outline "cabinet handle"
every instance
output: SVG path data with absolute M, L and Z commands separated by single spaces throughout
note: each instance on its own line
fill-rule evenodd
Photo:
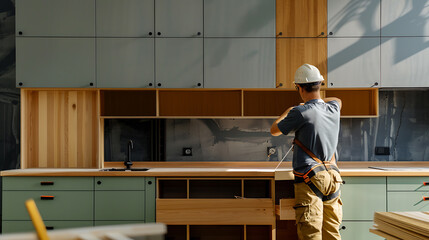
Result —
M 149 36 L 152 36 L 154 34 L 151 32 L 149 32 Z
M 19 35 L 23 35 L 23 32 L 21 31 L 18 32 Z
M 21 82 L 18 83 L 19 86 L 23 86 L 23 83 Z
M 197 86 L 200 87 L 201 85 L 201 83 L 198 83 Z
M 39 197 L 41 198 L 39 199 L 44 200 L 54 200 L 54 196 L 43 195 Z
M 346 181 L 342 181 L 342 184 L 346 184 Z
M 97 181 L 97 184 L 100 185 L 101 185 L 102 182 L 101 181 Z
M 423 197 L 423 201 L 429 201 L 429 197 Z
M 333 35 L 333 32 L 329 32 L 329 35 Z
M 149 86 L 153 86 L 153 84 L 151 83 L 149 83 Z
M 341 230 L 345 230 L 346 228 L 346 226 L 343 226 L 339 229 Z
M 54 230 L 54 226 L 46 226 L 46 230 Z
M 423 186 L 425 186 L 429 185 L 429 182 L 423 182 Z
M 281 35 L 284 33 L 280 32 L 278 34 L 279 36 L 283 36 Z
M 52 181 L 44 181 L 40 182 L 40 185 L 54 185 L 54 182 Z
M 197 35 L 200 36 L 201 34 L 201 32 L 198 32 Z
M 151 185 L 152 183 L 152 181 L 148 181 L 148 184 Z
M 323 32 L 321 32 L 322 37 L 325 33 Z
M 283 85 L 283 83 L 279 83 L 279 85 L 275 87 L 279 88 L 277 87 L 282 87 Z
M 92 82 L 91 81 L 89 85 L 92 86 L 95 84 Z
M 161 34 L 161 32 L 158 32 L 157 35 L 160 36 Z
M 160 87 L 161 85 L 161 83 L 159 83 L 156 85 Z

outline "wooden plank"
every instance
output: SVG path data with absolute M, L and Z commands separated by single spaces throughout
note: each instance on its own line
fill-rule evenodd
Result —
M 271 199 L 157 199 L 156 207 L 157 221 L 167 224 L 197 224 L 214 225 L 219 224 L 223 225 L 236 224 L 270 225 L 275 221 L 274 207 Z
M 369 231 L 373 233 L 386 239 L 387 240 L 402 240 L 402 239 L 395 237 L 384 232 L 377 229 L 370 229 Z
M 278 37 L 310 37 L 327 36 L 327 0 L 276 0 L 276 32 Z M 282 31 L 282 35 L 278 34 Z
M 327 83 L 327 38 L 278 38 L 276 41 L 276 56 L 277 60 L 276 62 L 277 68 L 276 66 L 277 75 L 276 86 L 282 84 L 282 88 L 291 89 L 295 89 L 294 80 L 294 76 L 297 69 L 302 65 L 306 63 L 316 66 L 325 79 L 324 83 Z
M 280 211 L 279 216 L 280 214 L 280 220 L 295 220 L 295 211 L 293 208 L 293 207 L 295 204 L 295 199 L 280 199 Z

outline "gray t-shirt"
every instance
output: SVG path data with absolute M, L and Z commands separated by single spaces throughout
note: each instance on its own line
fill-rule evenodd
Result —
M 340 123 L 340 109 L 338 101 L 331 101 L 326 103 L 320 99 L 313 99 L 302 105 L 294 107 L 283 120 L 278 123 L 278 127 L 282 133 L 286 135 L 292 132 L 295 132 L 295 138 L 297 139 L 312 152 L 322 161 L 330 161 L 334 153 L 337 155 L 336 150 L 338 142 Z M 295 144 L 293 159 L 293 169 L 298 172 L 305 173 L 313 166 L 318 164 L 298 146 Z

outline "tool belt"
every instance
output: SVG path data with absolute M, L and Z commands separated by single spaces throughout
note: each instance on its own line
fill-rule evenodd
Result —
M 307 184 L 318 197 L 324 201 L 330 200 L 335 198 L 339 196 L 340 192 L 340 188 L 333 193 L 326 195 L 311 181 L 311 178 L 321 171 L 326 171 L 328 172 L 332 170 L 338 172 L 338 176 L 340 172 L 336 165 L 335 160 L 335 152 L 330 161 L 322 161 L 318 158 L 307 148 L 298 140 L 296 138 L 293 143 L 298 146 L 305 152 L 314 160 L 319 163 L 317 165 L 313 166 L 310 170 L 305 173 L 301 173 L 294 170 L 293 172 L 295 176 L 295 183 L 299 183 L 303 182 Z M 338 181 L 335 178 L 334 181 Z

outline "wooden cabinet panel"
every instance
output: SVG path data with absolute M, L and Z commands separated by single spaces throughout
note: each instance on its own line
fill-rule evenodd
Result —
M 380 0 L 363 1 L 357 0 L 328 0 L 328 36 L 333 37 L 375 37 L 380 36 Z
M 184 91 L 159 91 L 159 116 L 163 117 L 174 116 L 198 116 L 202 117 L 207 116 L 241 116 L 241 90 L 222 91 L 190 90 Z
M 154 39 L 148 38 L 97 38 L 97 87 L 102 88 L 137 88 L 154 87 L 154 79 L 155 75 L 154 68 Z
M 156 62 L 155 66 L 156 70 L 156 88 L 194 88 L 203 86 L 203 38 L 161 38 L 156 40 Z
M 78 37 L 90 37 L 95 35 L 95 0 L 75 0 L 71 1 L 67 0 L 16 0 L 16 36 L 35 36 L 40 37 L 44 36 L 57 37 L 63 36 Z
M 429 25 L 427 20 L 429 16 L 426 0 L 397 0 L 395 1 L 384 1 L 381 10 L 381 36 L 429 36 Z
M 87 38 L 34 38 L 16 38 L 16 63 L 17 67 L 16 78 L 17 87 L 67 87 L 82 88 L 95 86 L 95 39 Z
M 22 159 L 22 168 L 94 168 L 98 166 L 98 155 L 97 151 L 98 147 L 98 97 L 96 91 L 86 90 L 23 90 L 21 94 L 22 100 L 21 99 L 22 108 L 25 109 L 22 116 L 22 143 L 21 147 Z
M 429 37 L 402 37 L 390 38 L 384 37 L 380 39 L 382 43 L 381 48 L 381 87 L 428 87 L 429 83 L 427 79 L 429 75 L 429 68 L 427 67 L 429 63 L 429 57 L 428 59 L 429 49 L 427 44 L 429 41 Z
M 173 1 L 169 0 L 155 0 L 155 21 L 156 37 L 203 37 L 203 0 L 177 0 Z
M 124 0 L 120 1 L 114 0 L 97 0 L 96 8 L 97 36 L 102 37 L 154 37 L 154 0 Z
M 327 0 L 276 0 L 276 33 L 277 37 L 314 37 L 327 36 Z
M 276 55 L 277 60 L 276 65 L 277 76 L 276 86 L 288 89 L 295 89 L 294 78 L 295 72 L 302 64 L 307 63 L 316 66 L 324 77 L 326 83 L 327 75 L 327 38 L 283 38 L 285 39 L 278 38 L 276 41 L 277 54 Z
M 244 107 L 243 105 L 244 116 L 257 116 L 264 116 L 277 117 L 281 115 L 286 109 L 292 106 L 296 106 L 303 101 L 302 100 L 299 94 L 296 90 L 286 91 L 253 91 L 245 90 L 243 93 Z
M 380 85 L 380 38 L 328 38 L 328 87 L 364 87 L 366 88 Z
M 326 89 L 325 93 L 325 97 L 336 97 L 342 100 L 341 117 L 377 117 L 379 114 L 379 107 L 378 102 L 379 98 L 377 89 L 349 89 L 345 90 L 337 89 Z
M 275 0 L 204 0 L 204 37 L 275 37 L 276 11 L 276 5 Z
M 204 43 L 204 88 L 273 88 L 275 84 L 275 38 L 205 38 Z

